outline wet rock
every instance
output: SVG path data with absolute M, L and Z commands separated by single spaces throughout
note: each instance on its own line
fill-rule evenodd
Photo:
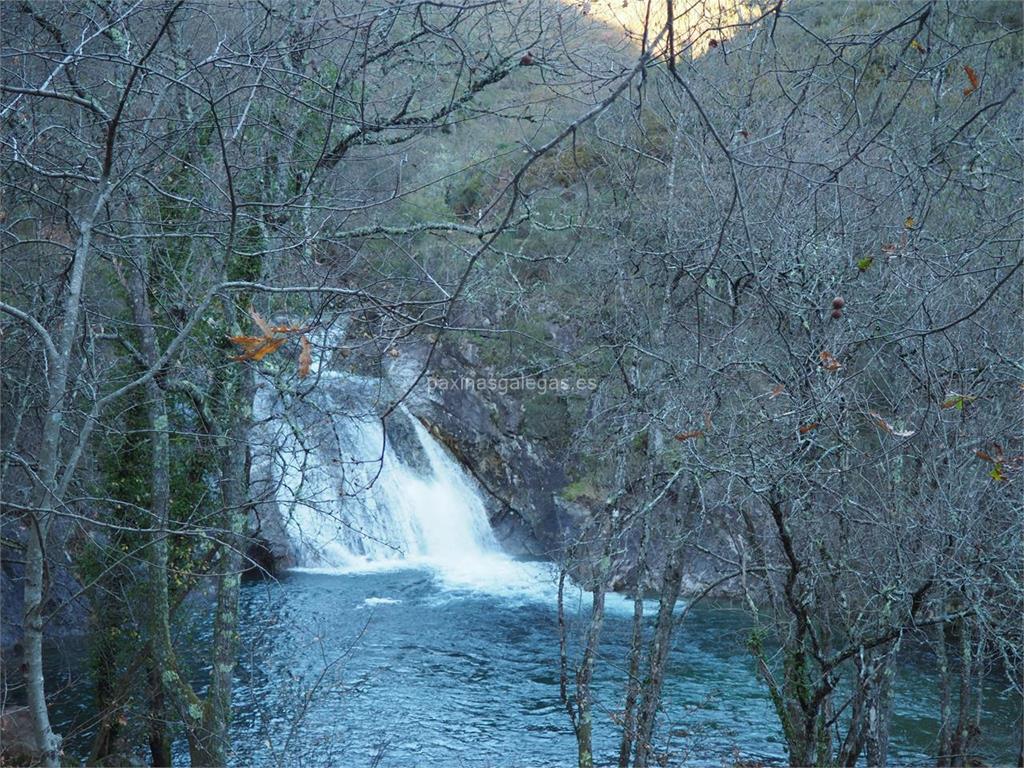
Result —
M 277 501 L 274 492 L 276 485 L 269 473 L 269 468 L 264 462 L 258 465 L 254 463 L 251 485 L 256 500 L 252 507 L 250 522 L 250 545 L 247 552 L 250 562 L 245 571 L 247 578 L 255 579 L 270 575 L 277 575 L 282 571 L 297 564 L 297 553 L 286 529 L 286 518 Z
M 474 367 L 472 346 L 446 342 L 438 346 L 430 369 L 405 401 L 406 407 L 448 448 L 479 484 L 487 503 L 489 517 L 497 538 L 510 554 L 547 557 L 559 552 L 572 519 L 559 508 L 558 493 L 567 484 L 563 466 L 554 453 L 555 446 L 564 446 L 568 433 L 564 407 L 557 396 L 543 397 L 536 392 L 514 393 L 489 384 L 491 373 Z M 394 391 L 400 393 L 409 388 L 421 374 L 429 349 L 427 341 L 409 344 L 386 371 Z M 523 402 L 525 393 L 538 402 L 528 411 L 536 429 L 532 436 L 521 431 L 525 423 Z
M 425 476 L 431 475 L 433 471 L 428 457 L 420 441 L 410 417 L 404 411 L 396 410 L 385 420 L 385 431 L 388 442 L 401 462 Z
M 262 535 L 251 539 L 250 543 L 246 550 L 244 568 L 242 575 L 243 581 L 257 581 L 278 576 L 282 568 L 282 561 L 286 560 L 276 554 L 272 545 Z

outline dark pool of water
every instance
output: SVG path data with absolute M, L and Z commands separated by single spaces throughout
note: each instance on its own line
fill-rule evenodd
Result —
M 351 575 L 291 573 L 279 582 L 248 585 L 243 591 L 243 638 L 233 723 L 234 764 L 242 766 L 503 766 L 565 766 L 575 764 L 575 740 L 559 693 L 557 628 L 552 577 L 538 568 L 536 589 L 516 595 L 444 587 L 430 571 L 409 570 Z M 661 737 L 676 764 L 721 766 L 737 759 L 784 764 L 785 752 L 778 723 L 745 647 L 748 626 L 742 612 L 728 606 L 696 606 L 677 630 L 665 689 Z M 937 728 L 938 697 L 926 667 L 907 662 L 896 676 L 891 752 L 894 764 L 928 764 Z M 618 730 L 613 719 L 622 702 L 623 661 L 630 631 L 629 605 L 613 597 L 602 639 L 595 707 L 595 748 L 601 764 L 613 762 L 618 749 Z M 996 764 L 1012 761 L 1015 701 L 992 686 L 987 695 L 983 757 Z M 65 722 L 89 707 L 82 699 L 61 710 Z M 574 604 L 585 616 L 587 601 L 577 591 Z

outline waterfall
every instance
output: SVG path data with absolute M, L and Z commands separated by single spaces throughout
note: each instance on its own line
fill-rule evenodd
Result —
M 288 529 L 303 556 L 303 564 L 345 567 L 396 561 L 442 561 L 458 557 L 478 557 L 496 550 L 482 500 L 458 466 L 415 419 L 400 411 L 394 417 L 410 419 L 417 445 L 427 457 L 424 465 L 415 466 L 399 457 L 395 446 L 386 439 L 380 420 L 373 414 L 359 416 L 333 415 L 333 427 L 339 437 L 339 456 L 327 456 L 294 445 L 285 464 L 285 476 L 278 499 L 289 512 Z
M 286 403 L 267 386 L 258 393 L 254 412 L 265 426 L 260 459 L 272 484 L 276 508 L 301 568 L 346 573 L 402 567 L 429 568 L 450 584 L 476 588 L 503 587 L 511 580 L 522 581 L 523 566 L 503 554 L 490 527 L 484 499 L 476 482 L 439 441 L 402 406 L 382 425 L 377 408 L 383 384 L 378 380 L 330 371 L 320 371 L 317 386 L 302 398 L 293 398 Z

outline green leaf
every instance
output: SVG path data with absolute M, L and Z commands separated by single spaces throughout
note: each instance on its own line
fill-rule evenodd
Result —
M 860 272 L 864 272 L 871 267 L 874 261 L 874 256 L 866 256 L 858 261 L 856 265 Z
M 1001 470 L 1001 463 L 996 463 L 993 468 L 988 474 L 994 481 L 999 482 L 1005 481 L 1006 479 Z
M 941 407 L 945 409 L 954 408 L 959 411 L 964 411 L 966 405 L 971 403 L 978 398 L 972 395 L 964 395 L 952 393 L 942 402 Z

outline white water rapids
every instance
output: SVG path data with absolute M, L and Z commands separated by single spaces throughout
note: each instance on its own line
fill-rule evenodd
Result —
M 256 451 L 272 484 L 276 507 L 301 570 L 340 573 L 352 573 L 399 568 L 418 568 L 432 571 L 445 587 L 521 596 L 552 597 L 550 566 L 516 561 L 503 553 L 490 527 L 484 498 L 478 484 L 448 451 L 404 406 L 390 416 L 386 434 L 374 404 L 380 399 L 380 381 L 324 370 L 315 388 L 301 400 L 287 405 L 266 387 L 257 395 L 255 412 L 265 425 L 262 452 Z

